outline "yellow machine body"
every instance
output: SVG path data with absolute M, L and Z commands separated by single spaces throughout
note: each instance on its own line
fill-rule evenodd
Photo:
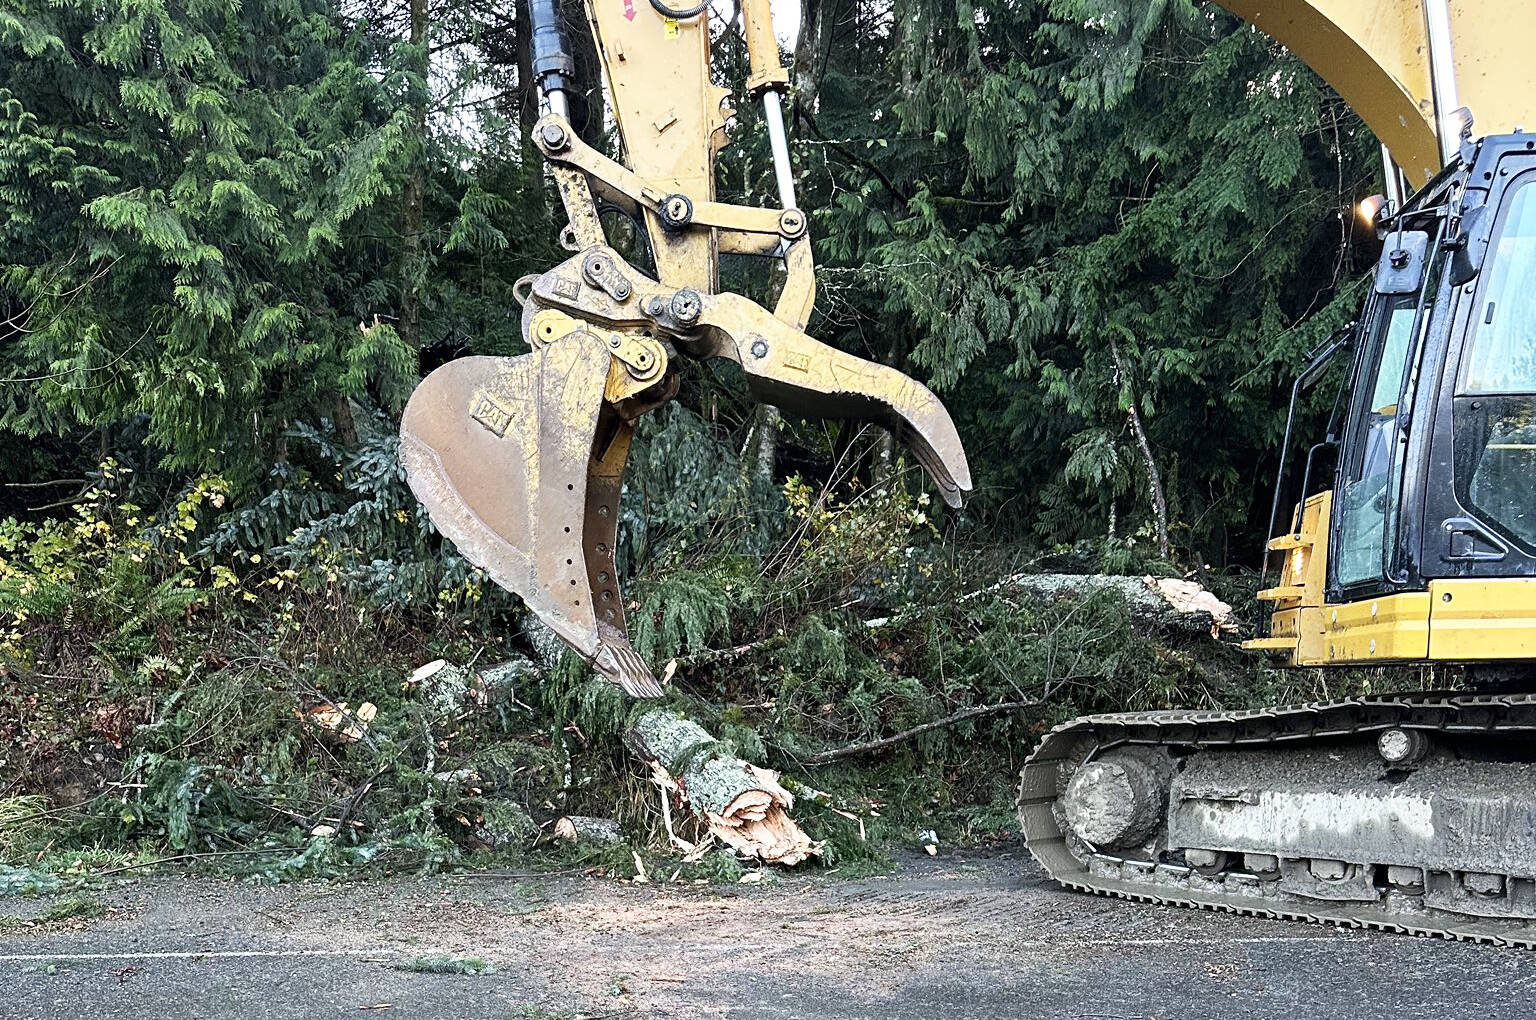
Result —
M 1332 604 L 1325 597 L 1329 526 L 1334 494 L 1330 491 L 1311 496 L 1298 510 L 1299 527 L 1267 543 L 1272 565 L 1282 583 L 1259 593 L 1260 599 L 1274 604 L 1269 636 L 1245 641 L 1246 649 L 1277 653 L 1291 666 L 1536 661 L 1536 578 L 1440 579 L 1430 581 L 1427 591 L 1406 592 Z

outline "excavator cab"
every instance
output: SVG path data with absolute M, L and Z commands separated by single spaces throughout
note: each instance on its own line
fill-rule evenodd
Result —
M 1452 165 L 1406 203 L 1376 221 L 1384 242 L 1374 286 L 1351 337 L 1325 352 L 1353 351 L 1353 366 L 1326 438 L 1309 452 L 1302 486 L 1310 486 L 1317 455 L 1330 447 L 1337 453 L 1332 488 L 1303 495 L 1285 532 L 1269 540 L 1267 573 L 1280 579 L 1259 596 L 1274 605 L 1269 636 L 1248 642 L 1249 647 L 1279 653 L 1292 665 L 1536 662 L 1536 139 L 1514 133 L 1468 143 Z

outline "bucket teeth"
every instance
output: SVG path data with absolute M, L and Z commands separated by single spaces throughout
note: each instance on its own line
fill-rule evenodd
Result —
M 612 683 L 639 697 L 661 696 L 660 686 L 628 640 L 613 558 L 621 481 L 633 428 L 603 402 L 611 358 L 600 339 L 580 332 L 533 353 L 514 358 L 470 357 L 450 362 L 430 374 L 413 393 L 402 420 L 400 455 L 410 486 L 441 533 L 498 584 L 522 597 L 530 609 Z
M 594 660 L 594 666 L 612 683 L 618 686 L 632 697 L 643 699 L 664 697 L 663 689 L 647 665 L 630 644 L 626 636 L 618 635 L 618 641 L 609 641 L 610 635 L 605 633 L 602 646 Z

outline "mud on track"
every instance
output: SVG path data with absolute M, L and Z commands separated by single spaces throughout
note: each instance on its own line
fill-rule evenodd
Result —
M 0 936 L 0 1018 L 444 1017 L 548 1020 L 579 1017 L 902 1018 L 1190 1018 L 1382 1018 L 1536 1018 L 1536 953 L 1241 918 L 1083 897 L 1048 884 L 1020 848 L 998 854 L 910 860 L 892 877 L 857 881 L 797 876 L 766 886 L 685 888 L 574 878 L 524 880 L 454 877 L 371 883 L 254 888 L 205 880 L 159 879 L 128 884 L 102 897 L 113 909 L 106 918 Z M 436 955 L 480 956 L 496 973 L 478 975 L 418 973 L 410 962 Z M 0 913 L 43 912 L 47 901 L 5 901 Z

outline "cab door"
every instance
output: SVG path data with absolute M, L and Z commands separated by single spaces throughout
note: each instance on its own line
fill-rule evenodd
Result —
M 1428 578 L 1536 578 L 1536 159 L 1520 154 L 1501 159 L 1498 176 L 1508 181 L 1499 202 L 1486 256 L 1476 278 L 1460 286 L 1456 315 L 1437 395 L 1429 470 L 1426 484 L 1422 569 Z

